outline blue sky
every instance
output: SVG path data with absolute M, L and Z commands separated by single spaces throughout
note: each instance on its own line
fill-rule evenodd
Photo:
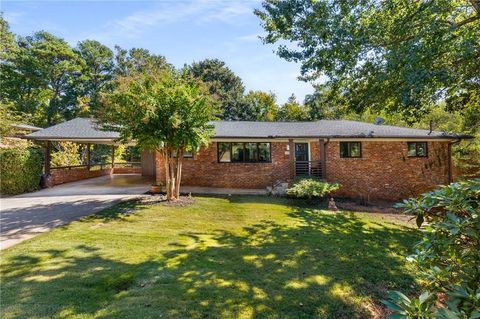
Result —
M 185 63 L 189 63 L 207 58 L 218 58 L 226 62 L 229 67 L 242 78 L 247 89 L 271 91 L 277 95 L 278 101 L 282 104 L 293 92 L 301 102 L 305 95 L 314 91 L 310 84 L 296 80 L 299 73 L 299 65 L 279 58 L 274 52 L 275 46 L 264 45 L 258 37 L 263 33 L 259 20 L 253 13 L 253 8 L 260 8 L 260 1 L 252 0 L 163 0 L 157 1 L 46 1 L 39 2 L 21 1 L 2 1 L 1 9 L 13 32 L 20 35 L 28 35 L 39 30 L 45 30 L 63 38 L 73 45 L 83 39 L 96 39 L 112 48 L 117 44 L 125 48 L 140 47 L 165 56 L 169 62 L 179 67 Z

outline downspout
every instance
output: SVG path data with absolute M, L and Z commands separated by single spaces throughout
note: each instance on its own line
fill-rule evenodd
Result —
M 459 139 L 453 142 L 449 142 L 448 147 L 448 182 L 449 184 L 453 182 L 452 163 L 452 146 L 455 144 L 459 143 L 461 140 L 462 139 Z

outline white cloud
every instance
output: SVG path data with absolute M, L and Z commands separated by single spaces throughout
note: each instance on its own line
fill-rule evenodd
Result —
M 16 11 L 18 12 L 4 12 L 3 15 L 4 19 L 11 25 L 15 25 L 20 23 L 22 17 L 25 16 L 26 13 L 24 12 L 20 12 Z
M 259 33 L 254 33 L 256 34 L 251 34 L 237 37 L 236 40 L 243 42 L 254 42 L 261 41 L 261 38 L 259 38 L 263 35 Z
M 136 38 L 153 28 L 173 23 L 182 23 L 180 22 L 203 24 L 218 21 L 228 24 L 241 24 L 244 17 L 252 14 L 254 5 L 259 1 L 231 0 L 227 1 L 223 0 L 193 0 L 174 2 L 169 1 L 157 3 L 152 10 L 144 10 L 135 12 L 125 17 L 114 20 L 106 23 L 103 29 L 91 36 L 100 39 L 106 39 L 117 36 L 132 38 Z

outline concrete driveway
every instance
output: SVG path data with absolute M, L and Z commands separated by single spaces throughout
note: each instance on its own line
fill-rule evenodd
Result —
M 0 208 L 0 249 L 4 249 L 41 233 L 99 211 L 123 200 L 135 198 L 149 190 L 150 180 L 137 175 L 113 175 L 89 179 L 65 184 L 31 193 L 14 196 L 1 199 Z

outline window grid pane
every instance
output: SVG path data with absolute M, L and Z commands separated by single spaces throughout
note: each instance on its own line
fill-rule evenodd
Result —
M 270 162 L 271 160 L 271 156 L 270 143 L 258 143 L 258 161 L 261 162 Z
M 232 162 L 242 162 L 245 160 L 244 153 L 244 143 L 232 143 Z
M 407 156 L 410 157 L 428 157 L 427 143 L 425 142 L 407 142 Z
M 218 158 L 219 162 L 231 162 L 231 144 L 229 143 L 217 143 L 218 147 Z
M 361 142 L 340 142 L 340 157 L 343 158 L 360 158 L 361 156 Z
M 267 142 L 218 142 L 217 145 L 218 158 L 218 162 L 241 162 L 271 162 L 271 143 Z
M 245 143 L 245 158 L 244 160 L 248 162 L 253 162 L 257 161 L 257 143 Z

